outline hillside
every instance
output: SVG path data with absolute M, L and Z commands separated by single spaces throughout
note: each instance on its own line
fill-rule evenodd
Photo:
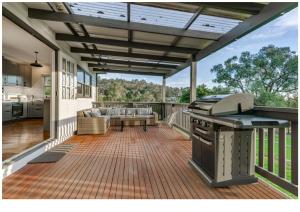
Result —
M 161 85 L 147 82 L 144 80 L 134 80 L 128 81 L 130 80 L 116 79 L 98 79 L 98 101 L 111 101 L 134 102 L 161 102 Z M 166 93 L 166 97 L 171 97 L 172 101 L 178 101 L 178 100 L 182 94 L 182 88 L 175 88 L 167 86 Z

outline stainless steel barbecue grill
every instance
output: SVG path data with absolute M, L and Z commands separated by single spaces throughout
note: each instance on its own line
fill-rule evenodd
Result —
M 281 120 L 255 116 L 252 112 L 254 107 L 254 97 L 250 94 L 243 94 L 207 96 L 191 103 L 185 113 L 190 114 L 192 146 L 192 158 L 189 162 L 199 173 L 202 178 L 211 185 L 217 187 L 238 184 L 252 183 L 257 181 L 255 174 L 255 128 L 274 128 L 287 127 L 289 123 L 285 120 Z

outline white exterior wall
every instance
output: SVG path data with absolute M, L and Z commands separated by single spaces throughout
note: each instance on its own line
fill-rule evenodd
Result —
M 81 63 L 77 61 L 72 57 L 68 53 L 60 52 L 58 57 L 59 59 L 58 85 L 59 85 L 58 93 L 59 101 L 59 115 L 58 128 L 59 126 L 58 134 L 59 140 L 63 141 L 73 135 L 77 128 L 77 111 L 93 107 L 92 106 L 92 102 L 95 101 L 96 96 L 95 79 L 95 74 L 92 74 L 88 69 L 86 63 Z M 92 93 L 91 91 L 92 97 L 90 98 L 64 99 L 62 99 L 62 60 L 63 58 L 75 64 L 75 78 L 74 82 L 77 86 L 77 64 L 78 64 L 92 75 Z

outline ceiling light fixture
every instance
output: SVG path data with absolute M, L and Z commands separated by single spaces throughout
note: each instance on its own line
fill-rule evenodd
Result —
M 35 53 L 35 62 L 30 64 L 31 66 L 36 67 L 44 67 L 42 65 L 37 62 L 37 56 L 38 52 L 37 51 L 33 53 Z

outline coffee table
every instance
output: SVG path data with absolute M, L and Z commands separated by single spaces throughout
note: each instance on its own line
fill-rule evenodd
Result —
M 144 125 L 143 123 L 143 128 L 146 133 L 147 129 L 147 121 L 148 117 L 146 116 L 125 116 L 120 118 L 121 124 L 121 131 L 123 131 L 124 126 L 124 122 L 127 121 L 143 121 Z

